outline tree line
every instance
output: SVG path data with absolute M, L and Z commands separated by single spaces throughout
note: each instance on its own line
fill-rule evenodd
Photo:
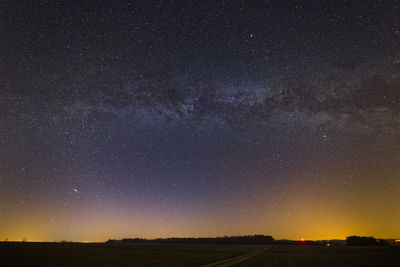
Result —
M 354 235 L 346 237 L 346 240 L 321 240 L 317 241 L 307 240 L 275 240 L 271 235 L 247 235 L 243 236 L 228 236 L 204 238 L 181 238 L 177 237 L 167 238 L 147 239 L 139 238 L 125 238 L 120 240 L 110 239 L 105 243 L 110 244 L 118 244 L 141 243 L 188 243 L 221 244 L 264 244 L 287 245 L 310 245 L 335 246 L 339 245 L 356 246 L 387 246 L 391 244 L 388 241 L 383 239 L 377 239 L 373 237 L 359 236 Z
M 119 240 L 111 239 L 106 242 L 107 243 L 115 244 L 115 243 L 119 244 L 130 243 L 144 243 L 148 242 L 155 243 L 201 243 L 232 244 L 273 244 L 275 240 L 272 236 L 258 235 L 248 235 L 244 236 L 227 236 L 211 238 L 163 238 L 153 239 L 131 238 L 127 238 Z

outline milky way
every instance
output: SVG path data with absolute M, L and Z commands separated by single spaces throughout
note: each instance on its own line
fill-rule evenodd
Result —
M 395 1 L 293 1 L 287 4 L 280 1 L 147 1 L 80 2 L 56 1 L 0 1 L 0 230 L 0 239 L 19 240 L 25 236 L 30 240 L 102 240 L 125 237 L 208 236 L 231 234 L 270 234 L 278 238 L 342 238 L 350 234 L 365 234 L 386 237 L 398 237 L 400 178 L 400 143 L 400 5 Z

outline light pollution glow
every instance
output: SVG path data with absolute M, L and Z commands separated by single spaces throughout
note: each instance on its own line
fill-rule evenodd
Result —
M 165 1 L 71 1 L 67 4 L 57 1 L 0 1 L 0 240 L 61 241 L 99 241 L 129 237 L 205 237 L 258 234 L 272 235 L 275 239 L 342 239 L 349 235 L 364 235 L 386 238 L 400 238 L 400 62 L 399 7 L 396 1 L 366 1 L 357 1 L 247 1 L 172 1 L 167 6 Z

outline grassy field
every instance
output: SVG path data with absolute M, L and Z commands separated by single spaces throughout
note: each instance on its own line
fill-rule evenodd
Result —
M 243 245 L 199 244 L 87 244 L 65 243 L 17 243 L 9 242 L 0 244 L 0 266 L 81 266 L 200 266 L 265 248 L 267 250 L 234 266 L 400 266 L 400 248 L 386 247 L 332 247 L 310 246 L 291 246 L 277 245 L 273 246 Z
M 0 243 L 0 266 L 39 266 L 44 267 L 63 266 L 67 267 L 78 266 L 179 266 L 200 266 L 212 262 L 240 255 L 256 249 L 260 247 L 256 245 L 230 245 L 208 244 L 88 244 L 66 243 L 18 243 L 9 242 L 5 243 Z
M 237 265 L 237 267 L 276 266 L 305 266 L 309 267 L 316 266 L 364 266 L 400 266 L 400 248 L 388 247 L 333 247 L 311 246 L 272 246 L 271 248 L 264 252 Z

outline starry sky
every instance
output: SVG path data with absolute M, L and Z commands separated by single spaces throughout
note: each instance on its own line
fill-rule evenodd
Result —
M 319 239 L 342 238 L 354 234 L 390 238 L 400 237 L 400 32 L 400 3 L 394 0 L 330 1 L 325 0 L 289 1 L 204 0 L 182 1 L 173 0 L 137 1 L 22 1 L 0 0 L 0 239 L 44 241 L 102 241 L 127 237 L 205 237 L 227 235 L 263 234 L 292 239 Z

